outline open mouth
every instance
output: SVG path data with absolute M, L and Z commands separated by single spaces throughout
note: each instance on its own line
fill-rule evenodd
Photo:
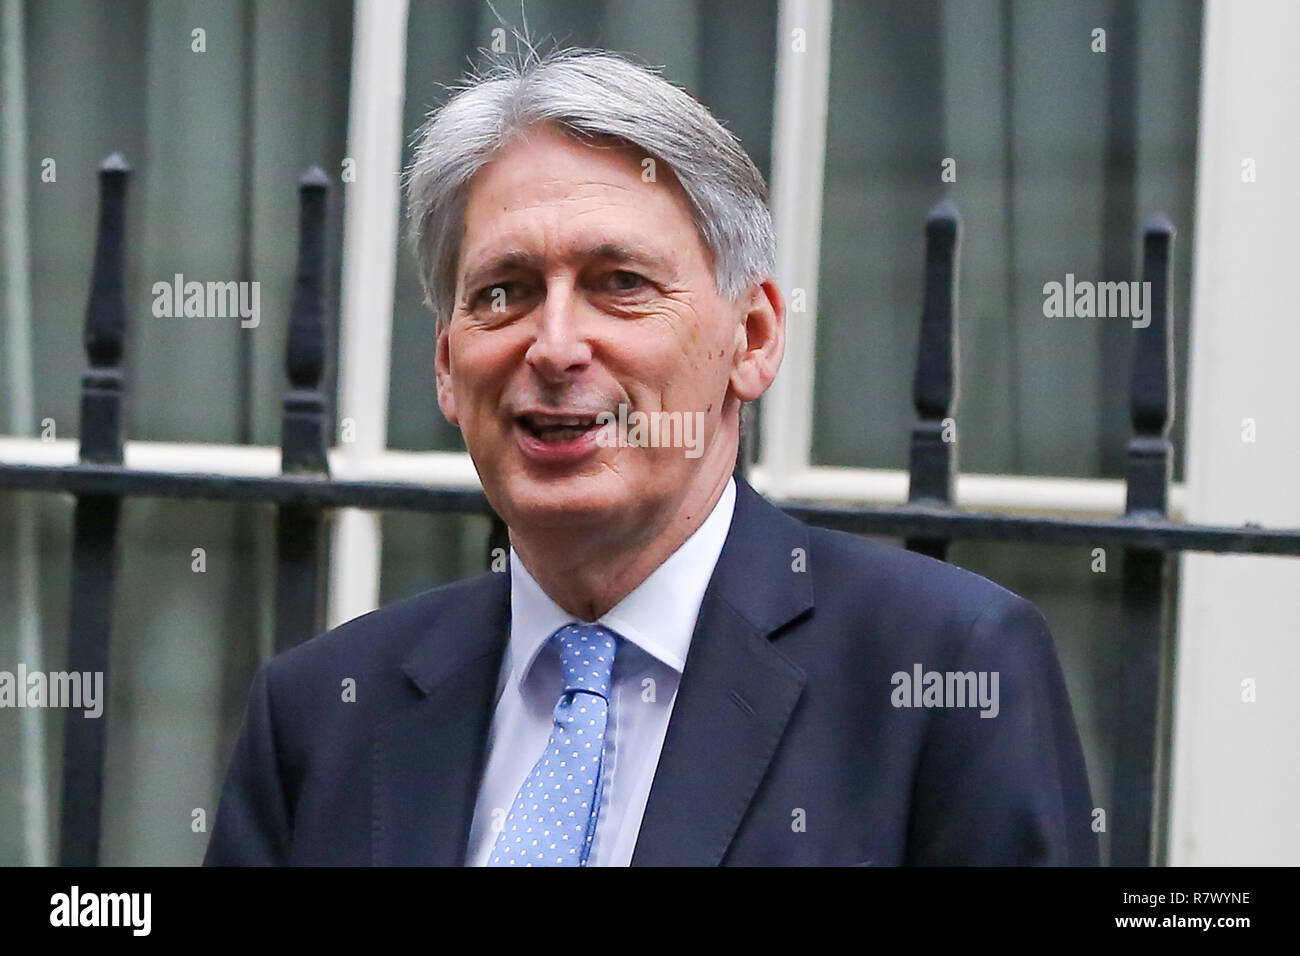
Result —
M 535 437 L 544 442 L 566 442 L 579 438 L 598 426 L 596 416 L 559 416 L 523 415 L 515 418 L 519 425 Z

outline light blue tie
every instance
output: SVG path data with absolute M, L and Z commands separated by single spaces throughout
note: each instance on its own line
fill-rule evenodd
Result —
M 603 748 L 607 724 L 612 672 L 618 635 L 602 625 L 567 624 L 549 638 L 559 647 L 565 685 L 553 712 L 554 724 L 545 750 L 520 789 L 496 841 L 488 866 L 586 866 L 597 824 L 602 790 Z

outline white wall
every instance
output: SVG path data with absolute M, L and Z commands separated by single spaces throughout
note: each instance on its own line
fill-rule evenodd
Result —
M 1291 0 L 1209 0 L 1206 9 L 1192 325 L 1186 519 L 1206 523 L 1300 527 L 1300 325 L 1296 290 L 1300 275 L 1300 115 L 1294 101 L 1300 86 L 1300 5 Z M 1169 861 L 1174 865 L 1300 864 L 1300 693 L 1300 559 L 1190 555 L 1183 558 Z M 1242 161 L 1255 160 L 1257 181 L 1242 182 Z M 1255 680 L 1257 700 L 1243 703 L 1242 681 Z M 1257 441 L 1243 442 L 1243 418 L 1255 421 Z

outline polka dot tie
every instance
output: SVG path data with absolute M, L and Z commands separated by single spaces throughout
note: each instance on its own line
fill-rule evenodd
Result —
M 547 746 L 518 793 L 496 841 L 488 866 L 586 866 L 596 828 L 602 791 L 603 748 L 608 715 L 612 670 L 618 635 L 601 625 L 570 624 L 558 630 L 550 639 L 558 645 L 565 682 L 564 691 L 553 711 L 554 723 Z

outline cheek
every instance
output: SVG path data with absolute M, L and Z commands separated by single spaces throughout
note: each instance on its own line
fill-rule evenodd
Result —
M 694 389 L 699 392 L 713 392 L 720 382 L 725 381 L 729 376 L 735 352 L 735 342 L 732 333 L 715 328 L 696 336 L 690 344 L 692 349 L 690 361 Z
M 471 397 L 490 391 L 507 375 L 510 367 L 508 361 L 509 351 L 504 341 L 495 341 L 472 332 L 464 332 L 457 336 L 453 336 L 449 344 L 449 367 L 458 396 Z
M 634 399 L 641 397 L 643 407 L 655 406 L 671 409 L 698 408 L 703 411 L 710 403 L 718 403 L 717 392 L 729 379 L 734 351 L 732 332 L 706 327 L 698 317 L 692 317 L 684 332 L 679 324 L 670 330 L 666 327 L 652 340 L 648 339 L 622 351 L 622 365 L 631 381 L 626 387 Z

